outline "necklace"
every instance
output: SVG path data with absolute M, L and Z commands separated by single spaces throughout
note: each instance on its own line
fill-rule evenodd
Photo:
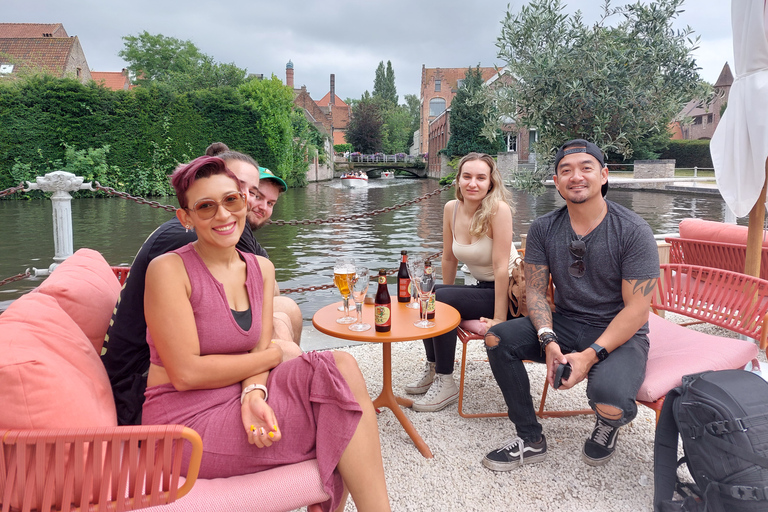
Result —
M 583 235 L 580 235 L 574 231 L 574 234 L 576 234 L 577 240 L 581 241 L 583 237 L 590 233 L 595 227 L 599 222 L 603 214 L 603 211 L 607 209 L 607 205 L 605 202 L 603 207 L 593 223 L 584 233 Z

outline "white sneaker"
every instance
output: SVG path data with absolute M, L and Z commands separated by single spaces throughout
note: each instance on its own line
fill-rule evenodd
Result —
M 436 374 L 434 380 L 427 393 L 419 400 L 414 402 L 412 408 L 414 411 L 427 412 L 433 412 L 438 411 L 457 401 L 459 396 L 459 390 L 451 374 Z
M 425 364 L 424 372 L 420 379 L 409 384 L 404 387 L 405 392 L 409 394 L 422 394 L 428 391 L 435 378 L 435 363 L 427 361 Z

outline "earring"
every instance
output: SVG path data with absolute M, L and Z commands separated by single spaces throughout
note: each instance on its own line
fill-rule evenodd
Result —
M 185 232 L 188 233 L 190 231 L 191 227 L 190 225 L 186 225 L 185 228 Z

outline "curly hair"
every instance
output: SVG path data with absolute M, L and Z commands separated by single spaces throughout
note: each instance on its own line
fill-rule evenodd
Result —
M 513 216 L 515 211 L 512 195 L 502 182 L 502 178 L 495 161 L 490 155 L 482 153 L 473 152 L 464 156 L 459 163 L 456 179 L 455 194 L 457 199 L 463 203 L 464 197 L 458 184 L 462 173 L 462 169 L 465 163 L 469 161 L 479 160 L 487 164 L 490 169 L 490 184 L 488 192 L 482 200 L 481 205 L 474 214 L 470 226 L 470 233 L 472 236 L 479 237 L 487 233 L 490 227 L 492 217 L 497 211 L 499 202 L 506 202 L 509 206 Z

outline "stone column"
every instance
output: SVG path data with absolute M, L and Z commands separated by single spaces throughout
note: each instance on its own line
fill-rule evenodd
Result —
M 62 171 L 56 171 L 37 178 L 35 183 L 27 182 L 27 190 L 40 190 L 46 192 L 54 192 L 51 198 L 52 204 L 53 229 L 55 253 L 54 262 L 47 270 L 34 269 L 35 276 L 48 275 L 59 264 L 73 254 L 73 236 L 70 192 L 80 190 L 93 190 L 90 183 L 83 184 L 84 178 L 76 176 L 74 174 Z
M 663 160 L 635 160 L 634 165 L 634 172 L 633 177 L 636 179 L 661 178 L 674 178 L 675 163 L 675 159 L 667 159 Z M 644 188 L 659 189 L 664 190 L 667 183 L 660 182 L 658 183 L 643 183 L 640 187 Z
M 514 175 L 517 171 L 518 165 L 518 156 L 517 152 L 503 152 L 498 154 L 497 159 L 497 166 L 501 175 L 502 181 L 505 185 L 509 185 L 512 183 Z
M 439 174 L 433 177 L 442 178 L 447 176 L 455 171 L 448 165 L 449 160 L 448 156 L 444 154 L 440 154 L 439 157 L 440 165 Z

